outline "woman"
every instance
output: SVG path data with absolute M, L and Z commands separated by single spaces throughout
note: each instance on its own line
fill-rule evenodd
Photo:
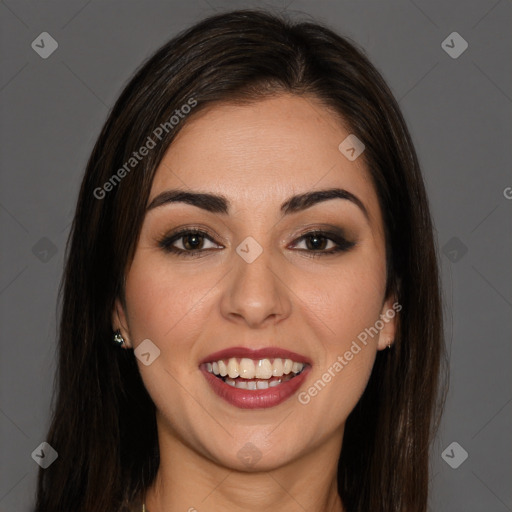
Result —
M 118 99 L 92 152 L 82 184 L 68 250 L 63 286 L 59 371 L 56 404 L 47 441 L 59 454 L 57 461 L 39 474 L 37 512 L 86 511 L 269 510 L 422 512 L 427 510 L 429 444 L 436 429 L 442 396 L 438 382 L 443 354 L 442 316 L 433 229 L 418 161 L 402 115 L 382 77 L 359 50 L 345 39 L 314 23 L 292 23 L 262 11 L 237 11 L 208 18 L 170 41 L 142 66 Z

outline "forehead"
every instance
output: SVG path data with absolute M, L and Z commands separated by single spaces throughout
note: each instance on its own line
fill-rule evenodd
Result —
M 290 195 L 334 187 L 343 188 L 360 198 L 366 206 L 371 219 L 380 219 L 376 194 L 363 158 L 350 161 L 339 150 L 340 143 L 350 135 L 350 129 L 315 98 L 283 94 L 244 105 L 224 103 L 212 105 L 193 115 L 185 124 L 165 154 L 155 174 L 149 200 L 166 189 L 175 188 L 221 194 L 227 197 L 237 207 L 274 208 Z

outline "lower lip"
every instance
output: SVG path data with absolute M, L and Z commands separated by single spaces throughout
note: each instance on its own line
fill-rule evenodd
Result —
M 260 390 L 250 390 L 240 389 L 227 384 L 222 380 L 206 370 L 205 368 L 200 368 L 215 393 L 229 403 L 239 408 L 246 409 L 267 408 L 276 406 L 291 397 L 299 388 L 306 378 L 310 370 L 311 366 L 307 366 L 300 374 L 274 387 Z

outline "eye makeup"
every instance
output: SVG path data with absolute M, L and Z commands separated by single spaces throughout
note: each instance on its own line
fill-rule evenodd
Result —
M 220 250 L 225 247 L 216 241 L 214 236 L 202 228 L 190 226 L 184 227 L 165 235 L 158 240 L 158 246 L 165 252 L 180 257 L 195 257 L 207 255 L 205 253 Z M 325 256 L 348 251 L 356 245 L 355 241 L 348 240 L 343 229 L 332 226 L 328 228 L 314 228 L 306 231 L 292 242 L 291 248 L 296 248 L 299 244 L 304 242 L 306 249 L 295 249 L 300 251 L 311 257 Z M 205 241 L 207 241 L 218 248 L 203 248 Z M 183 247 L 176 247 L 180 245 Z

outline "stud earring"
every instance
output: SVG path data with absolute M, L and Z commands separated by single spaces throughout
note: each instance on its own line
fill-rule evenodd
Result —
M 121 347 L 125 342 L 120 330 L 119 329 L 115 331 L 113 337 L 113 343 L 117 346 Z

